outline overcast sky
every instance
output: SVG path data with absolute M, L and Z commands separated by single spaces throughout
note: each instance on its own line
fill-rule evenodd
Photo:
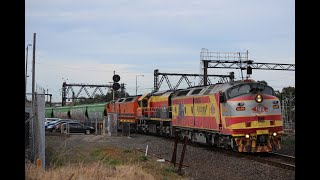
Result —
M 64 79 L 68 83 L 101 84 L 110 84 L 114 71 L 121 76 L 120 82 L 125 84 L 127 92 L 131 95 L 135 95 L 137 79 L 138 95 L 151 91 L 153 87 L 153 73 L 155 68 L 164 73 L 200 73 L 200 54 L 202 47 L 214 52 L 249 52 L 249 59 L 263 63 L 282 63 L 295 64 L 295 4 L 293 0 L 271 0 L 265 1 L 247 0 L 142 0 L 29 0 L 26 3 L 25 45 L 33 43 L 33 33 L 36 33 L 36 83 L 53 95 L 53 102 L 61 102 L 61 89 Z M 256 80 L 264 80 L 276 90 L 280 90 L 284 87 L 295 86 L 295 71 L 279 71 L 253 70 L 252 78 Z M 32 75 L 32 47 L 29 46 L 27 91 L 31 93 Z M 239 70 L 231 69 L 209 69 L 208 74 L 227 74 L 231 71 L 235 72 L 236 81 L 242 78 Z M 177 79 L 169 77 L 173 85 L 177 84 Z M 199 80 L 191 77 L 189 80 L 196 84 Z M 165 80 L 160 89 L 167 89 Z M 179 88 L 186 87 L 186 83 L 182 83 Z M 212 79 L 213 83 L 219 79 Z

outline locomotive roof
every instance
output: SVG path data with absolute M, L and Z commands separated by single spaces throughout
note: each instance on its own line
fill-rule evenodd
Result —
M 224 92 L 231 87 L 234 86 L 241 84 L 253 83 L 257 82 L 253 80 L 237 80 L 239 81 L 234 81 L 221 84 L 214 84 L 209 86 L 217 86 L 216 90 L 213 90 L 215 91 L 211 93 L 215 93 L 219 91 Z
M 197 95 L 204 95 L 221 92 L 224 92 L 231 87 L 234 86 L 241 84 L 254 83 L 256 82 L 253 80 L 237 80 L 239 81 L 235 81 L 223 83 L 214 84 L 206 86 L 202 86 L 190 87 L 186 89 L 182 89 L 175 92 L 173 96 L 174 97 L 180 96 Z

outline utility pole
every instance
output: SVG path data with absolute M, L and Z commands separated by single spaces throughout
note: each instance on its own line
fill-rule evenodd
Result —
M 115 114 L 115 99 L 114 101 L 115 97 L 115 92 L 114 91 L 116 90 L 112 89 L 113 93 L 113 111 Z M 115 72 L 114 70 L 114 74 L 115 76 Z
M 33 58 L 32 73 L 32 104 L 33 106 L 35 104 L 34 100 L 35 102 L 35 58 L 36 42 L 36 33 L 34 33 L 33 42 Z
M 26 89 L 27 85 L 26 86 L 27 82 L 27 76 L 28 78 L 27 72 L 28 58 L 28 47 L 32 45 L 30 44 L 28 44 L 26 50 L 26 65 L 25 80 L 25 98 L 27 99 L 26 93 Z

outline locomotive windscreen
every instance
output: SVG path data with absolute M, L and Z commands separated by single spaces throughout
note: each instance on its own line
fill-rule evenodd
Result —
M 227 90 L 227 95 L 229 99 L 235 97 L 245 94 L 259 92 L 264 93 L 262 94 L 274 95 L 274 89 L 269 86 L 259 83 L 245 83 L 247 84 L 242 84 L 234 86 Z

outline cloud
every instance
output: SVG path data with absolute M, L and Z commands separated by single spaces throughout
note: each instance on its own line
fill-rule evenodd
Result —
M 295 63 L 295 49 L 294 45 L 295 41 L 294 2 L 289 0 L 277 1 L 256 1 L 252 0 L 238 1 L 204 0 L 197 1 L 171 0 L 139 0 L 135 1 L 125 0 L 78 0 L 77 2 L 69 0 L 57 0 L 53 1 L 39 0 L 26 1 L 26 25 L 25 40 L 27 44 L 32 42 L 33 33 L 37 32 L 36 73 L 38 83 L 45 87 L 48 86 L 57 95 L 56 101 L 60 100 L 59 90 L 62 84 L 62 78 L 68 78 L 71 83 L 106 83 L 111 81 L 114 69 L 122 77 L 121 81 L 126 83 L 130 94 L 135 94 L 135 83 L 137 74 L 144 74 L 144 77 L 139 77 L 138 81 L 139 91 L 149 91 L 153 86 L 153 71 L 158 68 L 160 72 L 175 73 L 200 73 L 200 52 L 202 47 L 217 52 L 238 52 L 249 51 L 249 58 L 257 62 Z M 270 80 L 275 86 L 294 84 L 291 78 L 277 81 L 285 72 L 270 73 L 254 71 L 253 78 Z M 229 70 L 214 69 L 209 72 L 216 74 L 227 74 Z M 235 72 L 240 78 L 239 71 Z

